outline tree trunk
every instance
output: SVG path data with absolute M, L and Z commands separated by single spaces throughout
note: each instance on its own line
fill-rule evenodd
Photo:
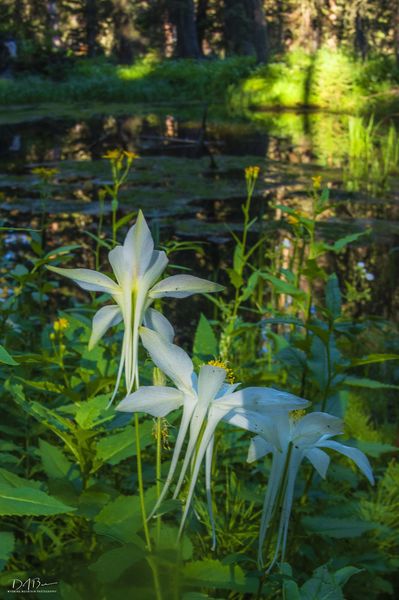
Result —
M 200 58 L 201 54 L 198 43 L 198 39 L 196 27 L 194 5 L 193 0 L 171 0 L 169 12 L 171 21 L 176 29 L 176 55 L 180 58 Z
M 257 63 L 266 63 L 268 51 L 267 44 L 267 35 L 266 24 L 262 0 L 249 0 L 249 6 L 253 19 L 253 40 L 255 48 Z
M 363 61 L 366 58 L 368 49 L 367 39 L 365 29 L 365 21 L 360 11 L 361 10 L 357 10 L 355 18 L 355 52 L 361 55 Z
M 87 49 L 87 55 L 91 57 L 95 56 L 97 52 L 97 42 L 98 26 L 97 28 L 98 18 L 97 11 L 96 0 L 85 0 L 84 8 L 85 24 L 85 33 Z
M 130 10 L 130 4 L 129 0 L 114 0 L 114 22 L 115 44 L 116 53 L 119 63 L 124 64 L 131 64 L 133 60 L 133 47 L 134 31 L 131 19 Z
M 205 37 L 207 26 L 207 18 L 208 0 L 198 0 L 196 18 L 196 25 L 198 44 L 199 49 L 202 55 L 204 51 L 203 44 Z
M 265 62 L 267 57 L 267 46 L 266 25 L 263 8 L 263 4 L 262 0 L 225 0 L 224 28 L 226 51 L 227 55 L 235 54 L 244 55 L 255 55 L 258 62 Z

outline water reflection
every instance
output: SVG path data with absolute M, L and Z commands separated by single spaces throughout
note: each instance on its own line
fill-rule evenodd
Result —
M 31 169 L 40 165 L 60 168 L 60 173 L 52 189 L 48 210 L 54 220 L 49 232 L 49 243 L 55 246 L 76 239 L 87 247 L 91 244 L 86 232 L 95 230 L 99 206 L 98 190 L 110 181 L 109 165 L 100 157 L 108 150 L 119 147 L 138 153 L 141 157 L 121 194 L 121 211 L 127 212 L 142 207 L 149 218 L 158 222 L 163 240 L 174 235 L 177 239 L 194 238 L 206 241 L 208 262 L 195 267 L 204 270 L 220 269 L 231 263 L 231 238 L 225 224 L 234 230 L 239 229 L 241 220 L 240 206 L 245 192 L 242 169 L 250 164 L 260 164 L 262 172 L 253 206 L 254 215 L 258 215 L 254 236 L 262 229 L 270 231 L 270 244 L 281 244 L 287 237 L 274 204 L 284 203 L 305 208 L 312 175 L 321 175 L 331 190 L 332 209 L 319 226 L 319 233 L 329 241 L 353 231 L 371 229 L 372 233 L 360 244 L 347 250 L 328 266 L 342 274 L 342 282 L 348 274 L 355 281 L 357 263 L 364 262 L 368 272 L 376 275 L 370 299 L 361 297 L 360 284 L 358 304 L 354 298 L 354 310 L 369 311 L 392 317 L 398 304 L 396 248 L 399 244 L 398 207 L 399 190 L 395 176 L 397 141 L 390 129 L 380 135 L 391 136 L 389 158 L 382 151 L 384 138 L 372 139 L 371 130 L 346 116 L 329 115 L 261 114 L 251 123 L 218 121 L 209 117 L 205 123 L 202 111 L 193 117 L 180 117 L 176 114 L 95 114 L 84 119 L 68 117 L 54 119 L 47 116 L 0 126 L 0 186 L 2 217 L 4 224 L 18 227 L 31 225 L 40 209 L 40 195 Z M 266 252 L 258 257 L 260 267 L 268 260 Z M 189 262 L 199 261 L 200 257 L 190 256 Z M 286 250 L 283 266 L 289 258 Z

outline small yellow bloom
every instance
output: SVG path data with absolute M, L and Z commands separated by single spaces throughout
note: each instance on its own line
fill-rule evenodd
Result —
M 54 341 L 56 338 L 56 336 L 54 332 L 51 332 L 49 338 L 50 336 L 50 340 Z
M 68 328 L 69 324 L 68 320 L 65 318 L 59 318 L 56 322 L 55 320 L 53 327 L 55 332 L 62 332 Z
M 32 169 L 32 174 L 36 175 L 42 180 L 47 182 L 54 178 L 59 172 L 59 170 L 55 168 L 36 167 L 38 168 L 36 168 Z
M 250 166 L 246 168 L 245 169 L 245 176 L 246 180 L 250 180 L 257 179 L 260 171 L 260 167 L 258 166 Z
M 227 364 L 223 361 L 216 359 L 218 360 L 212 360 L 208 362 L 209 365 L 221 368 L 225 370 L 226 372 L 226 376 L 227 382 L 232 385 L 235 381 L 235 376 L 233 370 L 227 366 Z
M 321 187 L 322 181 L 322 177 L 320 176 L 315 176 L 313 177 L 312 178 L 313 186 L 314 190 L 319 190 Z
M 131 161 L 135 160 L 135 159 L 139 158 L 139 155 L 133 152 L 129 151 L 123 151 L 123 154 Z
M 104 158 L 111 161 L 117 161 L 123 156 L 123 152 L 119 149 L 113 149 L 115 150 L 110 150 L 105 153 L 107 154 L 102 155 L 102 158 Z
M 288 223 L 291 223 L 289 224 L 294 225 L 298 223 L 299 221 L 298 217 L 294 215 L 288 215 L 287 218 Z

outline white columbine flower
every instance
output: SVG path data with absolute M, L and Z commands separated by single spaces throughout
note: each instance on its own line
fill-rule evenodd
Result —
M 278 518 L 278 511 L 281 506 L 275 554 L 268 570 L 274 565 L 280 552 L 283 560 L 285 552 L 290 514 L 292 506 L 296 476 L 301 463 L 305 456 L 324 479 L 331 459 L 324 449 L 335 450 L 353 460 L 373 485 L 373 475 L 368 459 L 359 449 L 345 445 L 330 438 L 341 433 L 343 428 L 342 420 L 326 413 L 320 412 L 309 413 L 298 419 L 293 415 L 282 412 L 271 419 L 267 415 L 249 424 L 248 428 L 259 434 L 251 440 L 248 456 L 248 463 L 272 453 L 273 459 L 263 507 L 259 537 L 258 558 L 259 566 L 263 565 L 262 549 L 266 534 L 274 519 Z
M 135 225 L 130 228 L 123 243 L 110 251 L 108 256 L 116 281 L 99 272 L 88 269 L 67 269 L 49 266 L 49 269 L 72 280 L 85 290 L 110 294 L 115 303 L 102 308 L 94 315 L 89 350 L 99 341 L 110 327 L 119 324 L 123 319 L 124 325 L 124 333 L 121 357 L 115 389 L 111 401 L 115 396 L 124 369 L 127 393 L 130 393 L 137 377 L 138 343 L 138 330 L 144 321 L 148 327 L 156 329 L 160 334 L 168 339 L 173 339 L 174 332 L 172 326 L 162 314 L 155 310 L 149 308 L 155 299 L 164 297 L 183 298 L 195 293 L 216 292 L 224 288 L 220 285 L 189 275 L 175 275 L 157 282 L 167 265 L 168 259 L 165 252 L 154 250 L 154 242 L 142 212 L 139 211 Z
M 161 496 L 151 514 L 155 512 L 165 496 L 172 481 L 185 438 L 189 432 L 187 448 L 182 467 L 174 494 L 174 499 L 178 495 L 191 460 L 194 459 L 189 489 L 181 523 L 180 532 L 182 531 L 191 503 L 200 467 L 205 455 L 206 469 L 206 488 L 210 515 L 213 531 L 213 539 L 215 544 L 214 525 L 210 497 L 210 480 L 214 433 L 220 420 L 230 421 L 234 414 L 236 418 L 244 412 L 256 411 L 269 412 L 282 409 L 290 410 L 305 407 L 307 402 L 293 395 L 270 388 L 253 387 L 237 391 L 238 384 L 225 383 L 227 372 L 225 368 L 209 364 L 201 366 L 198 377 L 194 372 L 193 364 L 186 352 L 149 329 L 142 327 L 140 333 L 144 347 L 148 350 L 153 361 L 173 382 L 176 387 L 156 386 L 141 387 L 134 393 L 128 396 L 117 406 L 117 410 L 128 412 L 145 412 L 158 417 L 163 417 L 173 410 L 183 406 L 183 413 L 170 468 Z M 196 455 L 195 451 L 202 432 L 202 436 Z

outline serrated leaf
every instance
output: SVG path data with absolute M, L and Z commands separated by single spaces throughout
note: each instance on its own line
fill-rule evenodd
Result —
M 72 512 L 76 508 L 69 506 L 40 490 L 36 489 L 23 487 L 17 488 L 4 484 L 0 484 L 0 515 L 22 515 L 39 516 L 59 514 Z
M 109 403 L 109 396 L 107 393 L 85 401 L 79 404 L 75 416 L 76 421 L 82 429 L 88 430 L 99 424 L 112 419 L 114 416 L 114 411 L 106 409 Z
M 6 469 L 0 468 L 0 484 L 4 484 L 8 486 L 16 488 L 25 487 L 30 487 L 36 489 L 40 489 L 43 487 L 43 483 L 39 481 L 32 479 L 26 479 L 19 476 L 14 473 L 12 473 Z
M 207 318 L 202 313 L 196 330 L 194 339 L 193 354 L 202 358 L 208 357 L 215 358 L 218 354 L 218 342 L 211 326 Z
M 67 478 L 72 471 L 73 465 L 64 454 L 60 448 L 50 444 L 43 439 L 39 439 L 39 452 L 44 470 L 47 476 L 51 479 L 58 479 Z
M 128 426 L 123 431 L 113 434 L 108 434 L 97 442 L 96 449 L 96 464 L 94 470 L 96 470 L 104 463 L 115 465 L 127 458 L 136 455 L 136 448 L 134 427 Z M 146 447 L 153 439 L 152 434 L 153 424 L 149 421 L 140 424 L 140 444 L 142 449 Z

